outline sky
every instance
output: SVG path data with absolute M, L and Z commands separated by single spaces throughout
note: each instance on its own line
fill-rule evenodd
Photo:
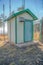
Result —
M 43 0 L 25 0 L 25 9 L 29 9 L 39 18 L 43 17 Z M 9 16 L 9 0 L 0 0 L 0 16 L 3 12 L 3 3 L 5 6 L 5 15 L 8 16 Z M 17 9 L 22 6 L 23 2 L 23 0 L 11 0 L 11 11 L 17 12 Z
M 39 19 L 43 17 L 43 0 L 25 0 L 25 9 L 30 9 Z M 0 16 L 3 12 L 3 3 L 5 6 L 5 13 L 4 11 L 5 16 L 7 16 L 8 18 L 9 14 L 9 0 L 0 0 Z M 20 7 L 22 7 L 23 1 L 24 0 L 11 0 L 11 11 L 17 12 L 17 9 Z M 6 33 L 7 31 L 7 25 L 6 23 L 5 27 Z M 3 30 L 1 27 L 0 30 Z

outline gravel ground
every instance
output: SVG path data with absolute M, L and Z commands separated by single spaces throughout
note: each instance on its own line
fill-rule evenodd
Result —
M 42 45 L 38 43 L 36 44 L 26 45 L 18 47 L 17 45 L 8 43 L 4 46 L 2 47 L 0 47 L 0 65 L 39 65 L 39 61 L 43 60 L 43 45 Z M 41 62 L 41 64 L 42 64 L 42 63 Z

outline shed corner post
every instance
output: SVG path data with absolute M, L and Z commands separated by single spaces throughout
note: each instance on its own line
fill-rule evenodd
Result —
M 34 33 L 34 25 L 32 21 L 32 42 L 34 39 L 33 40 Z
M 25 42 L 25 19 L 24 22 L 24 27 L 23 31 L 24 35 L 23 33 L 24 38 L 23 36 L 24 40 L 24 44 Z
M 15 18 L 15 42 L 17 45 L 17 15 Z

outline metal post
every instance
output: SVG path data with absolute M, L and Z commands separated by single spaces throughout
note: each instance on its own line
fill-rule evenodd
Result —
M 11 15 L 11 0 L 9 0 L 9 15 Z
M 11 0 L 9 0 L 9 17 L 11 14 Z M 11 41 L 11 19 L 10 21 L 10 43 Z
M 5 5 L 3 3 L 3 28 L 4 40 L 5 42 L 5 24 L 4 20 L 5 14 Z
M 22 0 L 22 6 L 25 10 L 25 0 Z

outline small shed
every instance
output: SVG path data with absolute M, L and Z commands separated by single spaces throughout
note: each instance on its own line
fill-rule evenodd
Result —
M 30 42 L 30 41 L 33 41 L 33 21 L 37 19 L 37 17 L 29 9 L 26 9 L 18 12 L 19 12 L 15 13 L 7 18 L 7 21 L 8 21 L 8 37 L 9 37 L 9 41 L 11 39 L 12 42 L 14 42 L 14 43 L 23 43 L 23 42 Z M 10 32 L 11 32 L 11 36 L 10 36 Z M 11 23 L 11 26 L 10 23 Z M 12 37 L 10 38 L 10 37 Z M 10 28 L 11 27 L 11 28 Z M 11 29 L 11 30 L 10 29 Z

